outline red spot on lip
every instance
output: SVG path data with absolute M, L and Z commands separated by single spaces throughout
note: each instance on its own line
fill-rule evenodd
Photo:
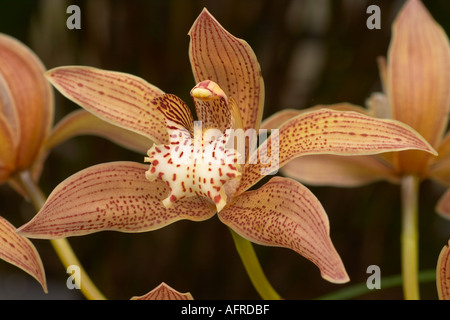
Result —
M 218 195 L 216 196 L 215 196 L 213 200 L 214 200 L 215 203 L 219 203 L 221 199 L 221 197 L 222 196 Z
M 155 166 L 159 164 L 159 161 L 155 159 L 154 161 L 153 159 L 152 165 Z
M 170 197 L 170 201 L 173 202 L 174 202 L 178 199 L 177 198 L 175 195 L 171 195 Z

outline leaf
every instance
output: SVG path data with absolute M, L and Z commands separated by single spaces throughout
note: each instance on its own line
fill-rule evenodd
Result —
M 436 271 L 436 279 L 438 294 L 440 300 L 450 300 L 450 239 L 448 245 L 444 246 L 441 251 L 438 259 Z
M 132 300 L 194 300 L 192 296 L 189 292 L 187 293 L 181 293 L 170 287 L 166 283 L 162 282 L 159 286 L 154 289 L 146 294 L 142 296 L 135 296 L 130 299 Z
M 47 289 L 44 269 L 39 255 L 33 244 L 26 238 L 17 234 L 15 227 L 2 217 L 0 217 L 0 259 L 1 259 L 25 271 L 37 280 L 41 285 L 45 293 L 47 293 Z
M 264 85 L 259 64 L 255 55 L 251 47 L 243 40 L 236 38 L 223 28 L 215 18 L 205 9 L 204 9 L 195 22 L 189 32 L 190 38 L 189 56 L 195 79 L 197 83 L 207 80 L 211 80 L 217 83 L 222 89 L 228 97 L 232 97 L 236 101 L 240 111 L 244 128 L 244 131 L 248 129 L 254 129 L 258 130 L 261 120 L 263 110 L 264 96 Z
M 164 207 L 162 201 L 167 195 L 169 190 L 166 184 L 158 179 L 152 182 L 146 180 L 145 175 L 148 166 L 132 162 L 111 162 L 90 167 L 79 172 L 66 179 L 53 190 L 43 207 L 31 221 L 18 229 L 19 233 L 31 238 L 41 238 L 48 239 L 90 234 L 99 231 L 112 230 L 124 232 L 143 232 L 158 229 L 179 220 L 185 219 L 193 221 L 203 221 L 215 215 L 215 207 L 201 197 L 193 197 L 177 201 L 169 210 Z
M 417 149 L 436 154 L 433 148 L 414 130 L 408 126 L 394 120 L 386 120 L 373 118 L 356 112 L 322 109 L 306 113 L 293 118 L 282 125 L 277 132 L 271 134 L 252 155 L 249 161 L 249 165 L 245 166 L 240 186 L 237 192 L 242 192 L 248 189 L 263 177 L 275 169 L 279 169 L 289 161 L 299 156 L 325 154 L 344 155 L 368 155 L 391 151 L 397 151 L 409 149 Z
M 324 279 L 336 283 L 343 283 L 349 281 L 345 268 L 330 239 L 328 218 L 322 206 L 316 197 L 305 187 L 296 181 L 287 178 L 275 177 L 257 190 L 245 192 L 236 198 L 234 202 L 218 213 L 219 219 L 234 230 L 238 234 L 252 242 L 263 245 L 290 248 L 311 261 L 318 266 Z
M 161 90 L 142 79 L 128 74 L 81 66 L 68 66 L 52 69 L 46 73 L 48 80 L 65 96 L 93 114 L 113 124 L 145 136 L 151 140 L 160 143 L 166 143 L 168 139 L 164 121 L 160 113 L 151 102 L 155 98 L 163 94 Z

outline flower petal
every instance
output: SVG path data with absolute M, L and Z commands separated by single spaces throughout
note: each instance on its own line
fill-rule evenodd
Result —
M 311 108 L 298 110 L 299 109 L 285 109 L 275 113 L 262 121 L 261 129 L 274 129 L 278 128 L 285 122 L 301 114 L 326 108 L 327 109 L 342 111 L 353 111 L 369 115 L 366 109 L 359 106 L 348 103 L 336 103 L 338 104 L 322 105 L 317 105 Z
M 439 200 L 436 206 L 436 212 L 442 217 L 450 220 L 450 190 L 449 188 Z
M 4 174 L 0 175 L 0 183 L 9 177 L 9 172 L 13 170 L 16 156 L 15 152 L 16 148 L 16 142 L 12 131 L 8 123 L 8 121 L 4 116 L 4 115 L 0 113 L 0 166 L 3 170 Z M 4 176 L 3 180 L 2 176 Z
M 158 97 L 153 100 L 152 103 L 161 114 L 165 122 L 169 135 L 174 131 L 183 131 L 188 130 L 192 135 L 194 128 L 194 122 L 192 114 L 188 106 L 178 97 L 172 94 L 165 94 Z
M 41 285 L 45 293 L 47 293 L 47 289 L 44 268 L 38 252 L 32 243 L 26 238 L 17 234 L 15 227 L 2 217 L 0 217 L 0 259 L 6 261 L 23 270 L 35 278 Z
M 204 9 L 195 22 L 189 32 L 191 40 L 190 45 L 189 52 L 192 69 L 197 83 L 207 80 L 211 80 L 217 83 L 222 89 L 228 97 L 232 97 L 237 101 L 242 118 L 244 130 L 251 129 L 258 129 L 261 121 L 264 99 L 264 85 L 259 64 L 255 55 L 248 43 L 235 37 L 222 27 L 214 17 L 205 9 Z
M 450 133 L 447 133 L 439 146 L 438 150 L 438 156 L 432 159 L 431 160 L 428 167 L 428 172 L 426 176 L 450 188 Z
M 343 283 L 349 281 L 345 268 L 330 239 L 328 218 L 322 206 L 316 197 L 305 187 L 296 181 L 287 178 L 275 177 L 256 190 L 243 193 L 230 205 L 217 214 L 222 222 L 230 227 L 241 236 L 255 243 L 268 246 L 276 246 L 289 248 L 310 260 L 318 266 L 324 279 L 336 283 Z
M 238 193 L 248 189 L 265 175 L 281 167 L 289 161 L 299 156 L 319 154 L 350 155 L 368 155 L 391 151 L 397 151 L 409 149 L 419 149 L 435 154 L 435 152 L 427 142 L 410 127 L 394 120 L 385 120 L 373 118 L 356 112 L 350 112 L 322 109 L 299 115 L 286 122 L 274 133 L 254 152 L 249 160 L 250 164 L 245 166 Z
M 19 140 L 16 162 L 16 169 L 23 169 L 28 167 L 38 155 L 42 143 L 46 137 L 49 131 L 53 121 L 53 91 L 44 76 L 45 68 L 40 60 L 30 49 L 20 42 L 6 35 L 0 34 L 0 74 L 2 78 L 2 84 L 7 84 L 7 88 L 1 88 L 0 109 L 6 116 L 13 133 L 18 136 Z M 9 96 L 8 101 L 3 100 L 5 97 L 5 90 L 7 90 Z
M 192 296 L 189 292 L 187 293 L 181 293 L 170 287 L 166 283 L 162 282 L 159 286 L 142 296 L 135 296 L 130 299 L 133 300 L 194 300 Z
M 81 171 L 71 176 L 55 188 L 40 211 L 30 222 L 18 229 L 21 234 L 33 238 L 56 238 L 79 235 L 83 235 L 106 230 L 113 230 L 125 232 L 143 232 L 157 229 L 179 220 L 184 219 L 199 221 L 207 219 L 215 214 L 215 207 L 198 196 L 180 200 L 167 210 L 161 202 L 167 195 L 169 190 L 166 184 L 159 180 L 149 182 L 145 177 L 146 165 L 130 162 L 113 162 L 94 166 Z
M 58 122 L 58 123 L 53 129 L 45 143 L 45 148 L 49 150 L 63 142 L 75 136 L 84 135 L 93 135 L 102 137 L 111 141 L 125 148 L 145 154 L 153 143 L 150 139 L 140 134 L 122 128 L 114 125 L 99 118 L 83 109 L 79 109 L 69 114 Z
M 450 105 L 450 48 L 447 36 L 444 31 L 435 21 L 421 2 L 417 0 L 409 0 L 402 8 L 393 25 L 393 33 L 389 50 L 387 72 L 387 90 L 392 110 L 393 118 L 411 126 L 415 129 L 435 148 L 439 145 L 448 122 L 448 116 Z M 415 172 L 422 170 L 429 155 L 415 152 L 404 152 L 399 154 L 399 168 L 406 172 Z
M 376 156 L 355 156 L 349 157 L 330 155 L 312 155 L 308 156 L 295 158 L 284 165 L 281 170 L 282 174 L 306 184 L 319 186 L 356 187 L 364 185 L 381 180 L 388 180 L 392 182 L 397 182 L 394 169 L 391 165 L 380 158 Z
M 47 78 L 62 94 L 82 107 L 97 116 L 120 127 L 130 130 L 145 136 L 151 140 L 160 143 L 168 142 L 168 138 L 164 121 L 155 106 L 151 103 L 153 99 L 163 94 L 161 90 L 142 79 L 128 74 L 81 66 L 67 66 L 53 69 L 47 72 Z
M 440 300 L 450 300 L 450 239 L 448 245 L 444 246 L 440 253 L 438 260 L 436 274 L 436 279 L 438 294 Z

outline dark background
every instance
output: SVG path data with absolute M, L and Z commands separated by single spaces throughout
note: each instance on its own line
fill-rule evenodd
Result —
M 188 58 L 189 29 L 203 7 L 207 8 L 226 29 L 252 46 L 260 62 L 266 88 L 265 117 L 285 108 L 305 108 L 318 104 L 349 102 L 362 105 L 371 92 L 381 90 L 375 57 L 387 54 L 392 21 L 404 1 L 324 0 L 271 0 L 210 0 L 130 1 L 96 0 L 92 1 L 32 0 L 1 0 L 0 5 L 0 32 L 16 37 L 32 48 L 48 68 L 64 65 L 85 65 L 130 73 L 141 77 L 165 91 L 179 96 L 190 104 L 189 90 L 195 85 Z M 99 288 L 111 299 L 125 299 L 148 292 L 163 281 L 182 292 L 191 292 L 195 299 L 259 299 L 247 276 L 234 246 L 229 230 L 215 217 L 207 221 L 198 223 L 182 221 L 153 232 L 138 234 L 104 232 L 69 239 L 82 263 Z M 368 265 L 380 265 L 382 277 L 400 274 L 400 207 L 398 186 L 380 182 L 360 188 L 309 187 L 323 204 L 329 216 L 332 240 L 342 258 L 351 279 L 350 284 L 338 285 L 329 283 L 320 277 L 318 269 L 309 261 L 288 249 L 254 246 L 267 276 L 277 291 L 286 299 L 312 299 L 356 283 L 366 283 Z M 98 137 L 77 137 L 55 148 L 48 159 L 41 180 L 41 186 L 47 195 L 57 184 L 70 175 L 93 164 L 118 160 L 143 161 L 143 155 L 128 151 Z M 33 240 L 41 255 L 46 271 L 49 293 L 45 296 L 36 281 L 18 269 L 4 262 L 0 261 L 0 299 L 83 299 L 81 293 L 65 288 L 67 275 L 47 240 Z M 434 206 L 445 188 L 425 180 L 420 191 L 420 269 L 434 269 L 439 252 L 449 239 L 450 223 L 434 214 Z M 0 214 L 18 227 L 31 218 L 36 211 L 4 184 L 0 189 Z M 423 1 L 434 17 L 448 33 L 450 29 L 450 2 L 443 0 Z M 66 25 L 66 7 L 71 4 L 79 5 L 82 15 L 81 30 L 67 30 Z M 375 290 L 357 299 L 403 299 L 402 290 L 398 288 Z M 367 6 L 377 4 L 381 10 L 381 30 L 370 30 L 366 28 Z M 79 107 L 56 92 L 55 121 Z M 421 284 L 423 299 L 437 299 L 435 282 Z

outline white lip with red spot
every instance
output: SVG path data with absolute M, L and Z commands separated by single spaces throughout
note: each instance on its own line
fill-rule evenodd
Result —
M 201 196 L 211 199 L 219 212 L 226 204 L 227 198 L 224 186 L 229 180 L 240 179 L 241 173 L 241 166 L 238 162 L 239 154 L 233 149 L 225 148 L 227 136 L 222 134 L 221 136 L 211 140 L 207 130 L 204 131 L 195 126 L 193 139 L 188 131 L 178 130 L 172 132 L 170 136 L 171 143 L 167 145 L 154 145 L 149 151 L 145 161 L 150 163 L 149 169 L 146 173 L 146 178 L 151 181 L 158 178 L 166 182 L 170 190 L 169 196 L 162 203 L 167 207 L 171 206 L 173 202 L 186 197 Z

